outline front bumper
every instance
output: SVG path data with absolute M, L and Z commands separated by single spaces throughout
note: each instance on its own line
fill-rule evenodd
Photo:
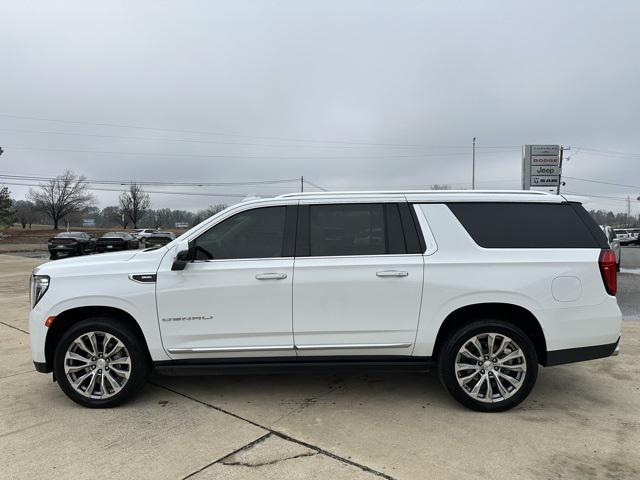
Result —
M 122 251 L 127 249 L 127 245 L 117 245 L 112 244 L 108 245 L 98 245 L 96 246 L 96 250 L 100 253 L 116 251 Z
M 57 246 L 53 245 L 55 246 L 49 246 L 48 249 L 50 253 L 72 254 L 73 254 L 77 253 L 79 249 L 78 245 L 68 246 Z

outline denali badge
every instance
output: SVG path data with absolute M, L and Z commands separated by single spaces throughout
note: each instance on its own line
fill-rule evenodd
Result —
M 196 316 L 178 317 L 173 317 L 163 318 L 162 321 L 164 322 L 181 321 L 202 320 L 208 320 L 213 319 L 213 315 L 204 315 L 200 316 Z

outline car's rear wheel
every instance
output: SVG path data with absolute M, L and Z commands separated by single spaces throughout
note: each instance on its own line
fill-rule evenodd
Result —
M 504 411 L 514 407 L 524 400 L 532 390 L 537 378 L 538 361 L 534 345 L 523 331 L 510 323 L 498 320 L 479 320 L 465 326 L 448 337 L 439 352 L 438 363 L 441 381 L 453 397 L 468 408 L 479 411 L 488 412 Z
M 119 405 L 136 393 L 144 386 L 150 371 L 150 364 L 144 344 L 126 323 L 116 318 L 104 317 L 94 317 L 78 323 L 65 332 L 57 346 L 54 357 L 54 373 L 60 387 L 67 396 L 80 405 L 93 408 L 104 408 Z
M 58 256 L 56 252 L 50 252 L 50 260 L 55 260 L 59 257 Z

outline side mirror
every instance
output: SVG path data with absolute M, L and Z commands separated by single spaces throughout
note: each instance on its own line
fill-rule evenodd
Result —
M 184 270 L 186 266 L 192 259 L 192 250 L 191 246 L 188 241 L 184 240 L 179 243 L 176 248 L 176 252 L 172 266 L 172 271 L 179 271 Z

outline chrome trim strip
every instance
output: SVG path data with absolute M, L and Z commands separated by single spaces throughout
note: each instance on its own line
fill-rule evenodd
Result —
M 407 348 L 412 346 L 412 343 L 381 343 L 379 344 L 333 344 L 311 345 L 298 345 L 294 348 L 298 350 L 326 350 L 349 349 L 364 349 L 387 348 Z
M 174 354 L 210 353 L 239 352 L 266 351 L 294 351 L 294 345 L 274 345 L 272 346 L 248 346 L 226 347 L 206 347 L 184 348 L 169 348 L 167 352 Z

